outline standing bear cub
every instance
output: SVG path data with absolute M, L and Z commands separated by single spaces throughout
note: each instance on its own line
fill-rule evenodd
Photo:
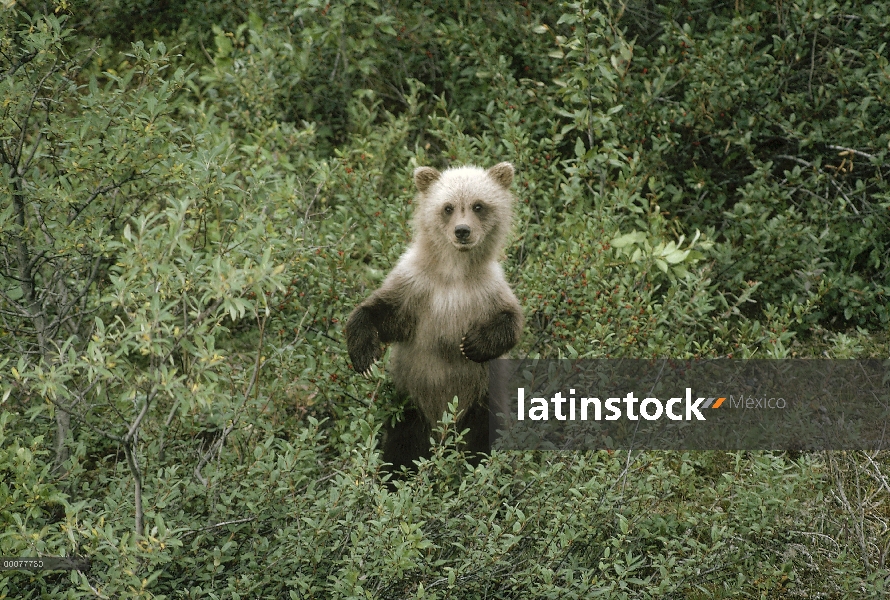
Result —
M 418 193 L 415 204 L 414 240 L 380 288 L 355 308 L 346 324 L 347 346 L 354 370 L 365 375 L 382 353 L 381 344 L 393 344 L 390 369 L 397 392 L 411 399 L 402 422 L 384 430 L 383 459 L 397 469 L 428 453 L 430 433 L 455 395 L 459 398 L 457 430 L 471 429 L 464 441 L 469 452 L 486 452 L 489 448 L 489 361 L 499 357 L 516 345 L 524 323 L 521 308 L 510 288 L 498 262 L 511 226 L 514 200 L 509 190 L 514 174 L 513 166 L 506 161 L 488 169 L 469 166 L 438 171 L 429 167 L 418 167 L 413 174 Z

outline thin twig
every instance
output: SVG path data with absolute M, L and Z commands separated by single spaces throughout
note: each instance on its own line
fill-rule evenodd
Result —
M 254 521 L 258 518 L 255 516 L 222 522 L 196 529 L 183 532 L 183 535 L 193 535 L 203 531 L 226 526 L 231 525 L 245 523 Z
M 811 102 L 813 98 L 812 89 L 812 81 L 814 73 L 815 65 L 815 56 L 816 44 L 818 32 L 814 31 L 813 35 L 813 39 L 811 53 L 811 67 L 809 76 L 808 87 L 808 91 Z
M 876 157 L 871 154 L 861 151 L 854 149 L 841 146 L 833 145 L 829 144 L 828 147 L 831 149 L 846 152 L 852 153 L 856 155 L 861 156 L 865 158 L 872 159 Z
M 793 161 L 813 169 L 828 176 L 828 181 L 834 186 L 838 193 L 842 196 L 853 211 L 857 216 L 860 214 L 854 203 L 850 199 L 837 183 L 832 175 L 817 167 L 812 163 L 798 157 L 782 154 L 780 154 L 775 157 Z
M 874 467 L 876 475 L 875 477 L 879 482 L 883 488 L 890 492 L 890 486 L 887 481 L 886 477 L 882 474 L 879 467 L 873 460 L 871 456 L 869 456 L 868 452 L 862 452 L 870 464 Z
M 142 479 L 141 475 L 135 454 L 135 445 L 131 439 L 124 441 L 123 447 L 127 463 L 134 478 L 135 529 L 135 533 L 137 537 L 142 537 L 144 533 L 144 513 L 142 501 Z

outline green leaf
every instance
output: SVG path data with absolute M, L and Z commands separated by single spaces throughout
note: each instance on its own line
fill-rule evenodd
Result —
M 643 242 L 646 238 L 645 234 L 642 232 L 634 231 L 629 233 L 617 236 L 611 240 L 610 245 L 616 248 L 622 248 L 631 244 L 638 244 Z
M 668 263 L 672 264 L 676 264 L 682 262 L 690 254 L 690 250 L 675 250 L 664 256 L 664 258 Z
M 574 152 L 576 157 L 579 158 L 583 157 L 586 152 L 586 149 L 583 141 L 580 136 L 575 141 Z

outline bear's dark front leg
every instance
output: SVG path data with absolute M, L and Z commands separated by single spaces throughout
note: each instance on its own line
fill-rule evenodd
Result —
M 346 327 L 346 337 L 349 356 L 355 371 L 362 374 L 366 374 L 374 362 L 379 359 L 382 353 L 381 344 L 377 328 L 374 323 L 371 312 L 367 308 L 360 305 L 349 316 Z
M 408 340 L 413 323 L 406 311 L 402 310 L 399 304 L 378 291 L 359 305 L 349 316 L 346 326 L 346 338 L 348 351 L 354 370 L 366 375 L 372 364 L 382 356 L 382 344 Z
M 461 345 L 461 352 L 467 359 L 480 363 L 489 361 L 501 356 L 513 347 L 518 341 L 522 326 L 522 319 L 520 314 L 513 310 L 506 310 L 499 313 L 490 320 L 474 327 L 464 336 Z

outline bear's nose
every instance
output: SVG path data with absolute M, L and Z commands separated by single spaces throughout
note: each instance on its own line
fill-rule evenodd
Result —
M 462 241 L 468 239 L 471 232 L 471 228 L 467 225 L 461 224 L 456 226 L 454 232 L 457 239 Z

